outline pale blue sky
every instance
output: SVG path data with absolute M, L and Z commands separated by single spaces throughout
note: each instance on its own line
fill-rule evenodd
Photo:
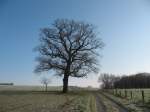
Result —
M 0 82 L 13 82 L 16 84 L 30 85 L 35 84 L 33 85 L 39 84 L 40 77 L 46 76 L 51 77 L 51 73 L 44 75 L 39 76 L 33 73 L 34 68 L 36 64 L 35 59 L 37 54 L 33 52 L 33 48 L 38 45 L 39 29 L 45 27 L 49 26 L 55 19 L 60 18 L 64 18 L 85 21 L 93 24 L 97 26 L 98 28 L 99 35 L 103 40 L 106 45 L 102 52 L 103 57 L 101 60 L 101 72 L 105 72 L 117 74 L 128 74 L 140 72 L 150 72 L 150 7 L 150 0 L 0 0 Z M 88 86 L 86 85 L 98 86 L 97 81 L 97 76 L 93 75 L 85 79 L 71 79 L 69 83 L 72 85 L 77 85 Z M 52 85 L 58 85 L 62 84 L 61 78 L 55 77 L 57 78 L 52 77 L 53 81 Z

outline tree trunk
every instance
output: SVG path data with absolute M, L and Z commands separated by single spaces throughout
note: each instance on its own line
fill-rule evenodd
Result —
M 69 76 L 64 74 L 63 83 L 63 93 L 67 93 L 68 91 L 68 80 Z

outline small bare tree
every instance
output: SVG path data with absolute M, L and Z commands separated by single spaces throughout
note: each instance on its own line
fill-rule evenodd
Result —
M 99 76 L 98 82 L 101 82 L 102 84 L 102 88 L 104 89 L 108 89 L 113 88 L 114 84 L 114 83 L 116 79 L 115 75 L 106 73 L 104 73 L 100 74 L 100 78 Z
M 41 83 L 45 86 L 45 90 L 47 93 L 47 88 L 49 83 L 51 83 L 51 80 L 47 78 L 43 77 L 41 80 Z
M 35 70 L 37 72 L 41 72 L 45 71 L 54 70 L 56 74 L 56 75 L 63 76 L 63 91 L 65 94 L 68 90 L 68 82 L 69 76 L 74 77 L 83 77 L 90 73 L 91 72 L 97 72 L 99 67 L 98 64 L 97 56 L 99 56 L 100 51 L 103 46 L 103 43 L 100 38 L 98 38 L 95 32 L 93 25 L 82 22 L 80 22 L 72 20 L 62 19 L 57 19 L 52 25 L 52 27 L 48 28 L 43 28 L 41 31 L 41 36 L 40 40 L 41 44 L 37 47 L 38 52 L 39 50 L 40 56 L 36 59 L 39 63 Z

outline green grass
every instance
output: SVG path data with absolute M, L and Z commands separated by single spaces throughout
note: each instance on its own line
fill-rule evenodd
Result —
M 87 104 L 89 104 L 87 108 L 88 111 L 86 112 L 97 112 L 96 101 L 95 97 L 92 95 L 89 97 L 89 103 Z

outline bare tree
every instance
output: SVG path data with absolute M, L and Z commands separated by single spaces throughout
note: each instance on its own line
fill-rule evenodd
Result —
M 85 22 L 80 22 L 72 20 L 62 19 L 58 19 L 51 25 L 53 26 L 49 28 L 45 28 L 41 29 L 41 36 L 40 40 L 41 44 L 37 47 L 38 52 L 39 50 L 40 56 L 36 59 L 39 63 L 35 70 L 36 72 L 40 72 L 52 70 L 55 71 L 56 75 L 63 76 L 63 91 L 65 94 L 68 90 L 68 80 L 69 76 L 76 77 L 83 77 L 90 73 L 91 72 L 97 72 L 98 70 L 98 61 L 97 56 L 99 56 L 100 50 L 103 46 L 104 45 L 100 38 L 97 38 L 93 25 L 84 23 Z
M 116 80 L 116 78 L 113 74 L 104 73 L 100 74 L 100 78 L 99 76 L 98 82 L 102 82 L 102 88 L 107 89 L 113 88 L 115 80 Z
M 47 87 L 50 82 L 51 84 L 51 80 L 47 78 L 43 77 L 41 80 L 41 83 L 45 86 L 45 90 L 47 93 Z

